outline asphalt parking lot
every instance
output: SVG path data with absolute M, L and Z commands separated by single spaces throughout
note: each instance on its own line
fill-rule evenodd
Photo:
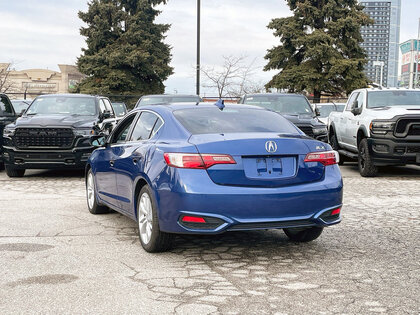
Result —
M 396 314 L 419 314 L 420 307 L 420 167 L 398 167 L 384 169 L 378 178 L 361 178 L 355 164 L 342 167 L 345 186 L 343 221 L 340 225 L 326 229 L 320 239 L 308 244 L 296 244 L 288 241 L 282 231 L 239 232 L 210 237 L 178 237 L 174 250 L 161 254 L 149 254 L 142 250 L 137 237 L 136 223 L 116 213 L 98 216 L 90 215 L 86 206 L 83 174 L 79 172 L 31 171 L 22 179 L 8 179 L 3 170 L 0 175 L 0 314 L 25 313 L 41 313 L 46 314 L 69 313 L 206 314 L 330 314 L 334 313 L 357 314 L 379 313 Z

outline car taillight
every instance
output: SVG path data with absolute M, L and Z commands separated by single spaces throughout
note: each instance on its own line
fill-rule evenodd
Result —
M 304 162 L 319 162 L 326 166 L 329 165 L 337 164 L 339 161 L 339 156 L 338 152 L 334 151 L 326 151 L 324 152 L 316 152 L 308 153 L 305 158 Z
M 203 154 L 181 153 L 164 153 L 164 158 L 166 162 L 169 166 L 180 168 L 199 169 L 205 169 L 209 168 L 214 165 L 219 164 L 236 164 L 236 161 L 230 155 L 218 154 Z

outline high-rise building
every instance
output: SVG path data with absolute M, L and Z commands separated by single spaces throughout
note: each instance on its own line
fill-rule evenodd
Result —
M 364 40 L 361 47 L 365 48 L 368 58 L 368 63 L 365 67 L 365 72 L 368 78 L 374 82 L 380 83 L 382 77 L 382 85 L 388 87 L 396 87 L 398 84 L 399 41 L 400 31 L 401 0 L 360 0 L 360 4 L 364 6 L 364 12 L 368 14 L 374 21 L 374 25 L 365 26 L 361 28 L 361 33 Z

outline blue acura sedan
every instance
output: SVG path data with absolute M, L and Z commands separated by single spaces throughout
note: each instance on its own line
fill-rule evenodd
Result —
M 309 138 L 280 114 L 262 108 L 246 105 L 225 106 L 218 102 L 217 106 L 212 104 L 181 104 L 144 106 L 129 113 L 106 139 L 98 136 L 94 142 L 98 146 L 89 159 L 86 170 L 86 184 L 88 208 L 92 214 L 106 213 L 111 208 L 138 222 L 140 243 L 147 252 L 158 252 L 170 249 L 175 234 L 214 234 L 231 231 L 266 229 L 283 229 L 291 241 L 304 242 L 312 241 L 320 236 L 324 227 L 339 223 L 341 219 L 342 194 L 343 186 L 341 174 L 338 165 L 338 155 L 328 144 Z

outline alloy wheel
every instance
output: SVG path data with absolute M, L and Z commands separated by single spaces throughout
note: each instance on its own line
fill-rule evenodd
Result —
M 148 194 L 145 192 L 141 196 L 138 208 L 138 221 L 140 236 L 144 244 L 148 244 L 151 238 L 153 227 L 153 213 L 151 200 Z
M 87 193 L 88 205 L 90 209 L 92 209 L 94 205 L 95 200 L 94 185 L 94 181 L 92 172 L 90 172 L 88 176 L 87 183 Z

